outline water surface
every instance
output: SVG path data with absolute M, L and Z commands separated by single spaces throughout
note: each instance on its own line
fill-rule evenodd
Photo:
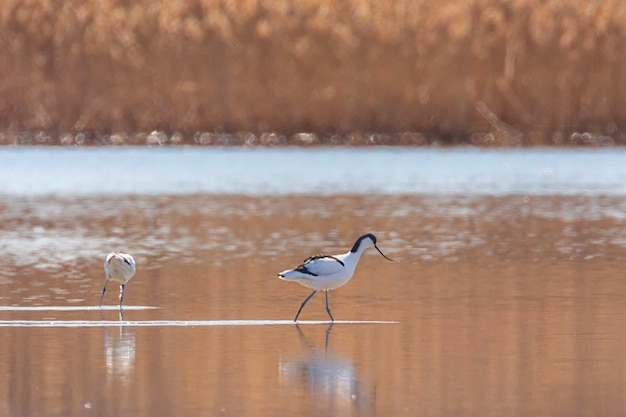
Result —
M 186 194 L 203 193 L 261 195 L 369 193 L 478 194 L 513 194 L 626 195 L 626 150 L 621 148 L 583 149 L 513 149 L 491 150 L 464 148 L 441 149 L 381 147 L 373 148 L 256 148 L 252 149 L 230 148 L 69 148 L 0 148 L 0 192 L 14 195 L 69 194 L 75 195 L 114 194 Z
M 626 406 L 625 311 L 626 195 L 616 183 L 624 178 L 620 152 L 513 152 L 360 150 L 355 157 L 340 149 L 336 162 L 323 164 L 333 153 L 329 150 L 216 150 L 220 157 L 204 150 L 130 150 L 16 150 L 24 174 L 0 193 L 0 353 L 0 415 L 223 416 L 327 415 L 384 416 L 620 415 Z M 310 290 L 278 279 L 275 274 L 316 253 L 339 253 L 348 250 L 359 234 L 375 233 L 382 251 L 401 262 L 392 264 L 370 249 L 362 258 L 353 281 L 330 293 L 330 305 L 338 324 L 328 324 L 323 294 L 316 295 L 302 311 L 303 326 L 289 322 Z M 104 281 L 102 265 L 107 253 L 118 248 L 134 254 L 139 270 L 126 289 L 124 315 L 120 318 L 114 285 L 105 296 L 106 309 L 96 309 Z M 144 175 L 126 188 L 107 188 L 102 172 L 116 172 L 107 181 L 131 182 L 140 167 L 163 169 L 162 176 Z M 261 179 L 289 160 L 299 161 L 287 175 L 265 183 Z M 210 172 L 233 172 L 228 190 L 222 192 Z M 518 174 L 505 176 L 484 160 L 507 161 Z M 387 187 L 388 171 L 405 180 L 402 192 Z M 46 155 L 30 170 L 23 168 L 24 161 Z M 245 168 L 235 168 L 231 158 L 247 160 Z M 542 177 L 538 168 L 550 166 L 554 175 Z M 85 155 L 75 164 L 63 159 L 70 155 Z M 583 160 L 594 175 L 588 178 L 580 167 Z M 2 185 L 7 184 L 5 163 L 0 165 Z M 202 170 L 197 184 L 190 180 L 194 169 Z M 46 187 L 32 178 L 39 172 Z M 132 164 L 115 165 L 136 157 Z

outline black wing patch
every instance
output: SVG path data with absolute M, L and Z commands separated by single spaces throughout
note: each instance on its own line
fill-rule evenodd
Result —
M 309 257 L 305 260 L 304 260 L 302 264 L 295 268 L 295 272 L 296 271 L 314 276 L 318 276 L 315 274 L 307 269 L 306 264 L 317 259 L 328 258 L 335 260 L 343 266 L 345 266 L 344 262 L 334 256 L 330 255 L 317 255 Z
M 304 264 L 302 264 L 300 265 L 294 269 L 296 271 L 301 273 L 308 274 L 313 276 L 317 276 L 318 275 L 311 272 L 306 268 Z

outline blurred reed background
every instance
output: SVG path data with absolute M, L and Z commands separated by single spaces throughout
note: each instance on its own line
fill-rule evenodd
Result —
M 626 3 L 622 0 L 581 1 L 577 0 L 399 0 L 395 1 L 191 0 L 3 0 L 0 7 L 0 143 L 94 144 L 98 143 L 299 144 L 339 143 L 346 144 L 384 143 L 388 144 L 465 143 L 501 145 L 536 144 L 626 144 Z

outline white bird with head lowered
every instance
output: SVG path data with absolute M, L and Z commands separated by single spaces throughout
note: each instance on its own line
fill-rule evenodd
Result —
M 106 277 L 100 300 L 100 306 L 102 306 L 102 302 L 106 291 L 107 285 L 110 280 L 120 283 L 119 305 L 121 310 L 124 294 L 125 286 L 134 275 L 136 271 L 135 260 L 131 255 L 121 252 L 112 252 L 107 256 L 104 264 L 104 268 Z

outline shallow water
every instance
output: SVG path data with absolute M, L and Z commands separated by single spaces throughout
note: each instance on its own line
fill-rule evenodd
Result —
M 172 190 L 154 185 L 148 193 L 86 191 L 86 184 L 68 185 L 56 195 L 31 190 L 31 180 L 0 196 L 0 353 L 0 416 L 126 415 L 332 415 L 385 416 L 620 415 L 626 405 L 625 312 L 626 283 L 622 280 L 626 243 L 625 192 L 591 192 L 587 185 L 568 182 L 568 192 L 545 192 L 540 175 L 524 183 L 526 193 L 474 191 L 452 193 L 446 186 L 439 192 L 367 192 L 370 176 L 362 177 L 357 193 L 301 193 L 284 185 L 287 191 L 272 195 L 236 189 L 232 192 Z M 383 252 L 401 262 L 392 264 L 370 249 L 363 257 L 352 282 L 330 293 L 330 306 L 338 323 L 329 326 L 322 295 L 316 295 L 303 310 L 301 327 L 289 323 L 309 290 L 277 279 L 276 273 L 317 252 L 339 253 L 347 250 L 359 234 L 373 231 Z M 124 316 L 118 316 L 116 288 L 111 286 L 105 298 L 106 309 L 96 309 L 103 283 L 102 264 L 108 250 L 128 250 L 137 260 L 138 273 L 126 287 Z M 457 151 L 454 169 L 467 178 L 484 154 L 473 151 L 466 153 L 468 172 L 464 173 Z M 51 172 L 63 179 L 72 170 L 76 178 L 89 177 L 88 169 L 59 164 Z M 608 166 L 612 156 L 591 152 L 601 160 L 589 163 L 603 172 L 622 172 L 622 165 Z M 289 157 L 302 161 L 310 151 L 288 150 Z M 350 182 L 331 175 L 327 180 L 346 190 Z M 130 179 L 134 165 L 118 173 Z M 569 152 L 555 156 L 564 167 Z M 498 176 L 479 180 L 497 184 Z

